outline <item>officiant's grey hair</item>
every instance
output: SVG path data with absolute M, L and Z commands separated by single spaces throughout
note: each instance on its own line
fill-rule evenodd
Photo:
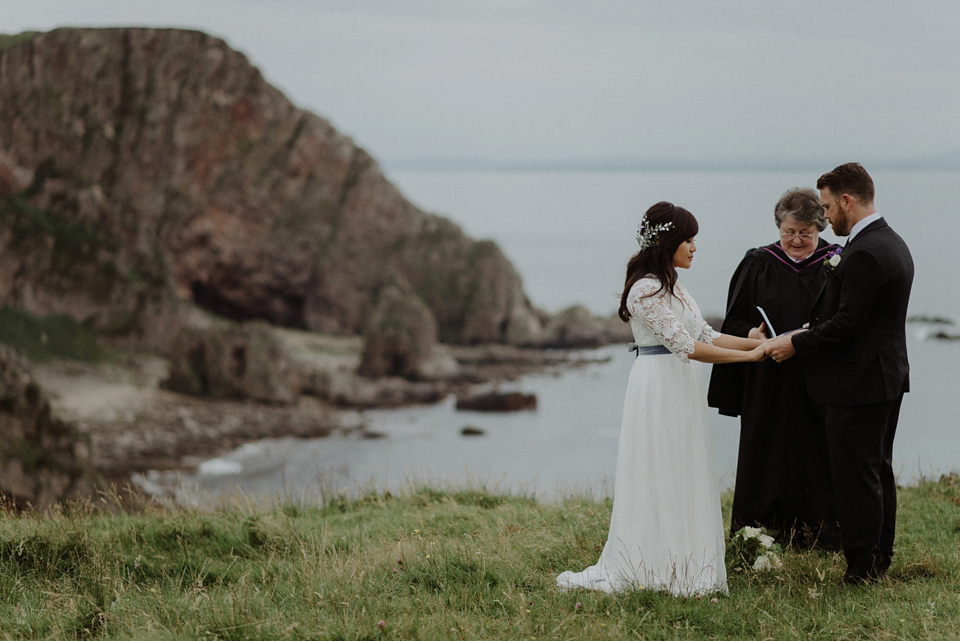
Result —
M 789 190 L 782 195 L 775 207 L 775 221 L 778 229 L 787 217 L 793 217 L 798 224 L 805 226 L 813 225 L 821 232 L 826 228 L 827 222 L 818 193 L 814 189 L 797 187 Z

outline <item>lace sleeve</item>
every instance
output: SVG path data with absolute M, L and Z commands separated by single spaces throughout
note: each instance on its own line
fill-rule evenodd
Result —
M 652 295 L 660 286 L 658 281 L 645 279 L 638 282 L 632 289 L 628 299 L 628 308 L 632 316 L 642 321 L 666 347 L 684 362 L 688 362 L 688 357 L 695 349 L 695 341 L 683 327 L 670 306 L 669 296 L 664 290 Z
M 705 343 L 712 344 L 715 338 L 720 337 L 721 333 L 714 330 L 705 320 L 701 320 L 700 329 L 700 336 L 698 340 Z

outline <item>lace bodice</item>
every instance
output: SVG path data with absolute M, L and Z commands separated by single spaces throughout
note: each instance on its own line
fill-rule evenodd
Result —
M 669 294 L 664 290 L 650 296 L 661 287 L 659 280 L 651 277 L 644 277 L 637 281 L 632 287 L 628 295 L 627 306 L 631 316 L 630 322 L 635 341 L 640 346 L 664 345 L 683 361 L 687 363 L 689 354 L 693 353 L 695 341 L 711 343 L 720 334 L 712 329 L 704 320 L 696 303 L 680 283 L 675 285 L 675 295 Z

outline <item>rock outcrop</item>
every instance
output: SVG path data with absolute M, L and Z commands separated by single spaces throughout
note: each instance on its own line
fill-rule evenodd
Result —
M 269 325 L 260 320 L 206 329 L 184 328 L 176 335 L 171 351 L 170 374 L 162 384 L 166 389 L 187 394 L 223 399 L 249 399 L 270 404 L 292 404 L 298 399 L 302 386 L 298 368 L 287 356 L 280 342 L 271 331 Z
M 537 409 L 537 397 L 532 394 L 527 394 L 520 392 L 510 392 L 504 393 L 493 391 L 470 396 L 465 395 L 458 398 L 455 405 L 457 410 L 467 410 L 485 412 L 512 412 Z
M 79 432 L 75 426 L 53 416 L 49 401 L 21 359 L 8 347 L 0 345 L 0 494 L 18 507 L 32 506 L 37 509 L 44 509 L 54 504 L 83 496 L 90 497 L 101 480 L 92 465 L 89 438 Z
M 431 311 L 415 293 L 395 285 L 388 285 L 380 294 L 368 320 L 364 335 L 364 348 L 358 372 L 362 375 L 373 377 L 397 376 L 413 380 L 435 379 L 433 363 L 438 341 L 438 330 L 436 321 Z M 451 374 L 455 373 L 456 367 L 454 362 Z
M 279 325 L 335 334 L 360 334 L 380 289 L 399 275 L 432 312 L 442 342 L 466 344 L 485 342 L 533 343 L 541 338 L 544 317 L 530 306 L 515 269 L 492 242 L 474 242 L 453 222 L 417 209 L 385 178 L 374 159 L 320 117 L 294 106 L 242 55 L 221 40 L 193 30 L 122 28 L 118 29 L 60 29 L 17 40 L 0 52 L 0 305 L 12 305 L 41 316 L 65 312 L 119 342 L 165 352 L 182 326 L 207 324 L 197 307 L 237 321 L 260 319 Z
M 619 342 L 629 342 L 633 339 L 630 325 L 622 321 L 616 314 L 605 318 L 592 315 L 588 309 L 581 305 L 575 305 L 563 310 L 547 320 L 541 344 L 548 347 L 567 348 L 589 348 Z

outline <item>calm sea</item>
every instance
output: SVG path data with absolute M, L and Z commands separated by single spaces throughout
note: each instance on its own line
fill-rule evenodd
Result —
M 670 200 L 691 210 L 700 223 L 694 267 L 679 276 L 706 315 L 722 316 L 729 279 L 746 250 L 777 240 L 772 206 L 784 191 L 795 186 L 813 186 L 820 172 L 546 172 L 496 173 L 400 172 L 389 176 L 415 205 L 458 222 L 470 236 L 495 240 L 518 268 L 533 304 L 552 312 L 580 303 L 600 315 L 616 311 L 626 261 L 636 248 L 634 233 L 644 210 L 658 200 Z M 611 346 L 588 354 L 604 361 L 558 375 L 529 376 L 508 387 L 538 394 L 538 410 L 503 416 L 455 411 L 452 399 L 433 407 L 364 413 L 369 428 L 387 435 L 378 440 L 338 437 L 306 442 L 278 439 L 249 444 L 224 457 L 203 464 L 197 474 L 183 479 L 192 493 L 216 495 L 234 488 L 266 496 L 385 489 L 423 482 L 478 485 L 548 498 L 579 493 L 601 496 L 611 492 L 622 403 L 631 358 L 623 346 Z M 876 172 L 872 173 L 877 187 L 876 208 L 910 245 L 917 269 L 910 310 L 912 316 L 944 317 L 960 321 L 960 254 L 955 250 L 960 224 L 954 208 L 960 200 L 960 172 Z M 924 340 L 933 326 L 916 322 L 909 327 L 912 391 L 905 399 L 894 450 L 901 483 L 960 469 L 960 441 L 954 400 L 960 378 L 960 341 Z M 737 420 L 715 415 L 713 430 L 718 465 L 724 484 L 733 485 L 739 432 Z M 485 436 L 464 438 L 459 431 L 466 426 L 483 428 Z M 838 240 L 827 230 L 826 240 Z

